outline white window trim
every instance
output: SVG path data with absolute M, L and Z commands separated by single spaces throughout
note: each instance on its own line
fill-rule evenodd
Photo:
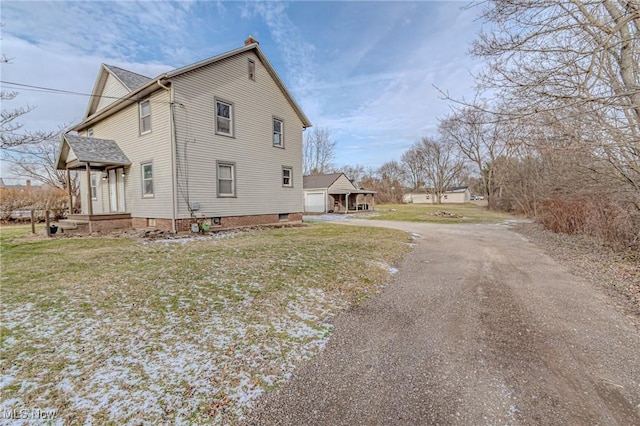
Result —
M 91 177 L 90 179 L 91 185 L 89 189 L 89 193 L 91 198 L 91 200 L 96 200 L 98 199 L 97 195 L 98 191 L 98 176 L 95 172 L 91 172 Z M 94 197 L 94 192 L 93 190 L 95 187 L 95 195 Z
M 288 188 L 293 188 L 294 184 L 293 179 L 293 167 L 287 166 L 282 166 L 281 177 L 281 182 L 283 187 Z M 284 174 L 285 170 L 289 170 L 289 184 L 285 184 L 284 181 L 285 177 Z
M 94 137 L 94 135 L 93 128 L 89 128 L 87 131 L 87 137 Z
M 141 190 L 142 198 L 154 198 L 155 195 L 153 162 L 151 161 L 141 163 Z M 148 194 L 145 194 L 145 180 L 151 180 L 152 184 L 152 192 Z M 145 166 L 151 166 L 151 179 L 145 179 L 144 170 L 145 172 Z
M 272 143 L 274 147 L 280 148 L 284 148 L 284 120 L 274 116 L 273 118 L 272 116 Z M 273 137 L 276 133 L 275 128 L 274 130 L 274 125 L 276 121 L 280 122 L 281 126 L 280 127 L 280 144 L 275 144 Z
M 256 68 L 254 59 L 248 58 L 248 78 L 253 81 L 257 80 L 256 79 Z
M 139 102 L 139 127 L 140 135 L 147 134 L 151 132 L 152 131 L 151 122 L 151 107 L 149 98 L 144 100 Z M 147 103 L 149 107 L 149 112 L 148 114 L 143 116 L 142 109 L 143 103 Z M 143 119 L 147 118 L 148 116 L 149 122 L 149 129 L 143 131 Z
M 234 103 L 226 101 L 216 97 L 214 97 L 214 116 L 215 124 L 214 122 L 215 130 L 215 134 L 219 135 L 233 138 L 235 136 L 234 107 Z M 218 103 L 224 104 L 229 106 L 230 118 L 229 116 L 230 123 L 229 127 L 230 133 L 223 132 L 219 130 L 218 125 L 218 115 L 217 113 L 218 109 L 217 107 Z M 221 117 L 225 119 L 227 117 Z
M 237 198 L 237 189 L 236 185 L 237 181 L 236 168 L 236 163 L 227 161 L 216 161 L 216 194 L 218 198 Z M 232 193 L 221 193 L 220 188 L 220 179 L 219 174 L 220 166 L 227 166 L 231 167 L 231 175 L 232 189 Z

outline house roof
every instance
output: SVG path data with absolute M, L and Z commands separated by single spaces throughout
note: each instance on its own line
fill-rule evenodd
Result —
M 152 78 L 144 76 L 140 74 L 130 71 L 111 65 L 103 64 L 106 69 L 112 72 L 112 73 L 130 92 L 144 85 L 152 80 Z
M 60 147 L 56 161 L 56 169 L 61 170 L 66 168 L 67 159 L 72 151 L 79 163 L 91 163 L 97 165 L 111 165 L 115 166 L 130 165 L 130 161 L 114 140 L 100 139 L 67 134 L 63 134 Z
M 409 194 L 422 194 L 431 193 L 435 190 L 433 188 L 421 187 L 413 190 L 414 191 L 409 192 Z M 466 186 L 463 186 L 459 187 L 452 187 L 445 189 L 445 193 L 455 193 L 464 192 L 469 188 Z
M 152 79 L 142 82 L 147 77 L 116 67 L 103 64 L 92 93 L 93 97 L 89 104 L 84 120 L 69 129 L 77 131 L 87 128 L 96 121 L 107 117 L 132 103 L 138 101 L 152 92 L 163 88 L 159 85 L 169 83 L 171 79 L 180 75 L 223 60 L 233 56 L 253 50 L 270 74 L 302 122 L 304 127 L 312 127 L 311 123 L 291 94 L 256 42 L 192 64 L 162 74 Z M 91 113 L 99 100 L 101 91 L 106 83 L 106 71 L 111 73 L 128 88 L 139 82 L 143 83 L 137 87 L 131 90 L 128 95 L 118 100 L 101 110 Z M 122 79 L 129 81 L 129 85 Z
M 314 188 L 327 188 L 331 186 L 343 173 L 332 173 L 334 174 L 313 175 L 303 176 L 303 189 Z

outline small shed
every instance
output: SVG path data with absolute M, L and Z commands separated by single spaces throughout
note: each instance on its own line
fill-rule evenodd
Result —
M 332 174 L 315 175 L 303 176 L 303 183 L 304 209 L 305 213 L 344 213 L 361 211 L 366 210 L 373 210 L 375 206 L 375 200 L 374 198 L 376 191 L 365 190 L 357 187 L 354 182 L 347 177 L 344 173 L 334 173 Z

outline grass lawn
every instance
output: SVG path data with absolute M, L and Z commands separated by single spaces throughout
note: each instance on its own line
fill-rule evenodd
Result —
M 307 227 L 230 233 L 184 239 L 147 241 L 126 237 L 50 238 L 29 235 L 29 227 L 0 227 L 2 263 L 1 360 L 1 411 L 26 409 L 57 410 L 57 418 L 68 424 L 96 423 L 169 424 L 235 423 L 256 397 L 285 380 L 299 361 L 315 354 L 326 342 L 331 331 L 331 318 L 351 303 L 376 293 L 389 278 L 390 268 L 408 248 L 408 234 L 386 229 L 363 229 L 316 223 Z
M 375 220 L 386 220 L 416 222 L 443 223 L 493 223 L 515 218 L 511 215 L 506 213 L 492 211 L 488 210 L 485 206 L 472 203 L 466 204 L 444 204 L 440 205 L 418 204 L 376 205 L 376 213 L 369 215 L 364 215 L 363 218 L 367 218 Z M 433 213 L 442 211 L 447 212 L 463 217 L 459 218 L 454 217 L 438 216 Z

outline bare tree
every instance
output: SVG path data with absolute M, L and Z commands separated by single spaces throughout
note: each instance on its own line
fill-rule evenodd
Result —
M 37 143 L 19 145 L 12 148 L 3 150 L 2 159 L 12 164 L 13 171 L 16 175 L 41 182 L 53 187 L 67 190 L 66 170 L 56 170 L 56 150 L 58 147 L 58 138 L 51 138 L 44 141 Z M 71 190 L 72 194 L 78 195 L 79 191 L 78 176 L 74 173 L 71 180 Z
M 18 146 L 30 144 L 35 144 L 51 138 L 57 134 L 56 132 L 36 131 L 29 131 L 23 130 L 23 125 L 16 120 L 34 109 L 34 107 L 29 105 L 12 109 L 5 109 L 4 106 L 10 101 L 17 97 L 18 92 L 14 91 L 0 90 L 0 100 L 3 105 L 0 115 L 0 149 L 9 149 Z M 9 64 L 11 60 L 3 54 L 0 58 L 0 63 Z
M 351 165 L 346 164 L 336 169 L 335 168 L 335 172 L 339 172 L 343 173 L 350 179 L 355 182 L 359 182 L 364 178 L 366 173 L 364 166 L 359 164 Z
M 441 203 L 443 194 L 446 192 L 465 170 L 465 163 L 463 159 L 458 156 L 454 144 L 448 142 L 427 137 L 424 137 L 415 145 L 422 159 L 423 171 L 426 179 L 430 185 L 431 192 L 437 205 Z
M 376 171 L 380 179 L 380 186 L 383 193 L 380 199 L 386 199 L 390 202 L 396 204 L 400 203 L 405 190 L 404 182 L 406 174 L 401 164 L 394 160 L 385 163 Z
M 335 149 L 337 142 L 331 138 L 331 132 L 328 128 L 318 127 L 313 127 L 312 130 L 305 133 L 303 144 L 303 172 L 305 175 L 316 174 L 324 174 L 330 172 L 332 168 L 332 162 L 335 156 Z
M 542 113 L 546 123 L 551 123 L 550 117 L 554 117 L 556 130 L 563 126 L 565 134 L 582 144 L 585 149 L 595 153 L 602 161 L 600 167 L 607 167 L 610 173 L 618 175 L 632 193 L 640 193 L 640 151 L 637 146 L 640 136 L 640 7 L 637 1 L 532 0 L 523 1 L 496 0 L 483 2 L 483 18 L 493 24 L 491 33 L 482 33 L 472 46 L 472 54 L 487 60 L 488 68 L 478 76 L 479 88 L 491 89 L 504 107 L 501 113 L 505 118 L 526 119 L 539 122 Z M 564 124 L 568 121 L 578 125 L 570 129 Z
M 415 189 L 424 184 L 425 177 L 424 176 L 424 172 L 423 157 L 418 146 L 415 144 L 401 155 L 401 164 L 403 168 L 406 181 L 409 187 Z
M 483 193 L 487 197 L 489 208 L 494 208 L 494 195 L 498 187 L 496 180 L 496 168 L 498 164 L 497 159 L 502 156 L 509 155 L 510 148 L 516 141 L 510 138 L 511 134 L 508 123 L 501 123 L 496 116 L 478 108 L 466 107 L 441 120 L 439 126 L 439 131 L 445 141 L 455 144 L 459 150 L 475 167 L 475 171 L 482 181 Z
M 387 179 L 391 181 L 395 181 L 402 182 L 405 177 L 405 172 L 402 167 L 401 164 L 394 160 L 387 162 L 380 166 L 377 172 L 381 179 Z

